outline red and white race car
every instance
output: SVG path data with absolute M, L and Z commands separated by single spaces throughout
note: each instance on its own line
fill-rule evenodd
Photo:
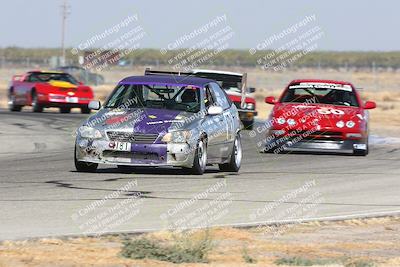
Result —
M 93 98 L 93 90 L 88 86 L 84 85 L 69 74 L 61 72 L 49 71 L 31 71 L 21 75 L 14 75 L 9 87 L 8 96 L 9 111 L 20 111 L 23 106 L 32 106 L 34 112 L 42 112 L 45 107 L 59 107 L 61 113 L 69 113 L 72 108 L 80 108 L 82 113 L 88 114 L 90 111 L 88 104 Z
M 345 153 L 351 153 L 357 155 L 368 155 L 368 110 L 376 107 L 375 102 L 369 101 L 363 103 L 355 87 L 350 83 L 341 81 L 325 80 L 293 80 L 286 88 L 277 101 L 274 97 L 266 97 L 265 102 L 274 105 L 268 123 L 269 130 L 267 135 L 265 151 L 277 153 L 284 151 L 334 152 Z

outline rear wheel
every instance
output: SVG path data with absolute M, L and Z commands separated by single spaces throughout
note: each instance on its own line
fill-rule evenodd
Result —
M 206 168 L 207 160 L 207 146 L 206 139 L 202 139 L 198 141 L 197 147 L 195 153 L 193 165 L 190 171 L 191 174 L 202 175 L 204 172 Z
M 74 157 L 74 161 L 76 170 L 79 172 L 94 172 L 97 170 L 98 164 L 96 163 L 92 163 L 88 162 L 78 161 L 76 155 L 76 149 L 75 147 Z
M 17 105 L 16 104 L 15 96 L 13 92 L 10 92 L 9 95 L 8 106 L 10 111 L 17 111 L 17 112 L 21 111 L 22 107 L 23 106 Z
M 43 111 L 43 107 L 44 106 L 40 105 L 37 94 L 35 93 L 37 92 L 33 92 L 32 95 L 32 106 L 33 112 L 41 112 Z
M 242 156 L 242 148 L 241 141 L 239 133 L 236 137 L 230 159 L 228 163 L 223 164 L 219 164 L 219 169 L 222 171 L 234 172 L 238 172 L 241 166 Z
M 71 108 L 67 107 L 60 107 L 60 113 L 70 113 L 71 112 Z

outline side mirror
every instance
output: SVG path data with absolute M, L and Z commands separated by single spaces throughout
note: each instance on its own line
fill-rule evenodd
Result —
M 90 109 L 95 110 L 99 110 L 101 106 L 100 101 L 97 101 L 93 100 L 89 102 L 88 107 Z
M 80 81 L 77 83 L 80 85 L 84 85 L 84 83 Z
M 265 98 L 265 103 L 272 104 L 272 105 L 276 104 L 276 100 L 274 96 L 269 96 Z
M 222 107 L 218 106 L 210 106 L 208 109 L 208 114 L 211 115 L 218 115 L 223 113 L 223 111 Z
M 376 108 L 376 103 L 372 101 L 366 101 L 364 105 L 364 109 L 372 109 Z
M 252 87 L 251 87 L 248 89 L 249 93 L 254 93 L 256 90 L 256 88 Z

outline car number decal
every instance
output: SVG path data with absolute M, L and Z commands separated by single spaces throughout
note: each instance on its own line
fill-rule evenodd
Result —
M 331 114 L 338 115 L 342 115 L 345 113 L 341 110 L 329 108 L 321 108 L 317 110 L 318 112 L 319 113 L 325 115 Z
M 109 146 L 112 150 L 121 151 L 131 151 L 131 143 L 125 142 L 110 142 Z

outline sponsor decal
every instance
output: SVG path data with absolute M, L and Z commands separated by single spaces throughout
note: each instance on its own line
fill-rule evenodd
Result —
M 299 88 L 297 89 L 308 88 L 328 88 L 342 90 L 348 91 L 352 91 L 352 87 L 350 85 L 346 85 L 329 83 L 301 83 L 298 85 L 293 85 L 289 86 L 289 88 L 294 89 Z

